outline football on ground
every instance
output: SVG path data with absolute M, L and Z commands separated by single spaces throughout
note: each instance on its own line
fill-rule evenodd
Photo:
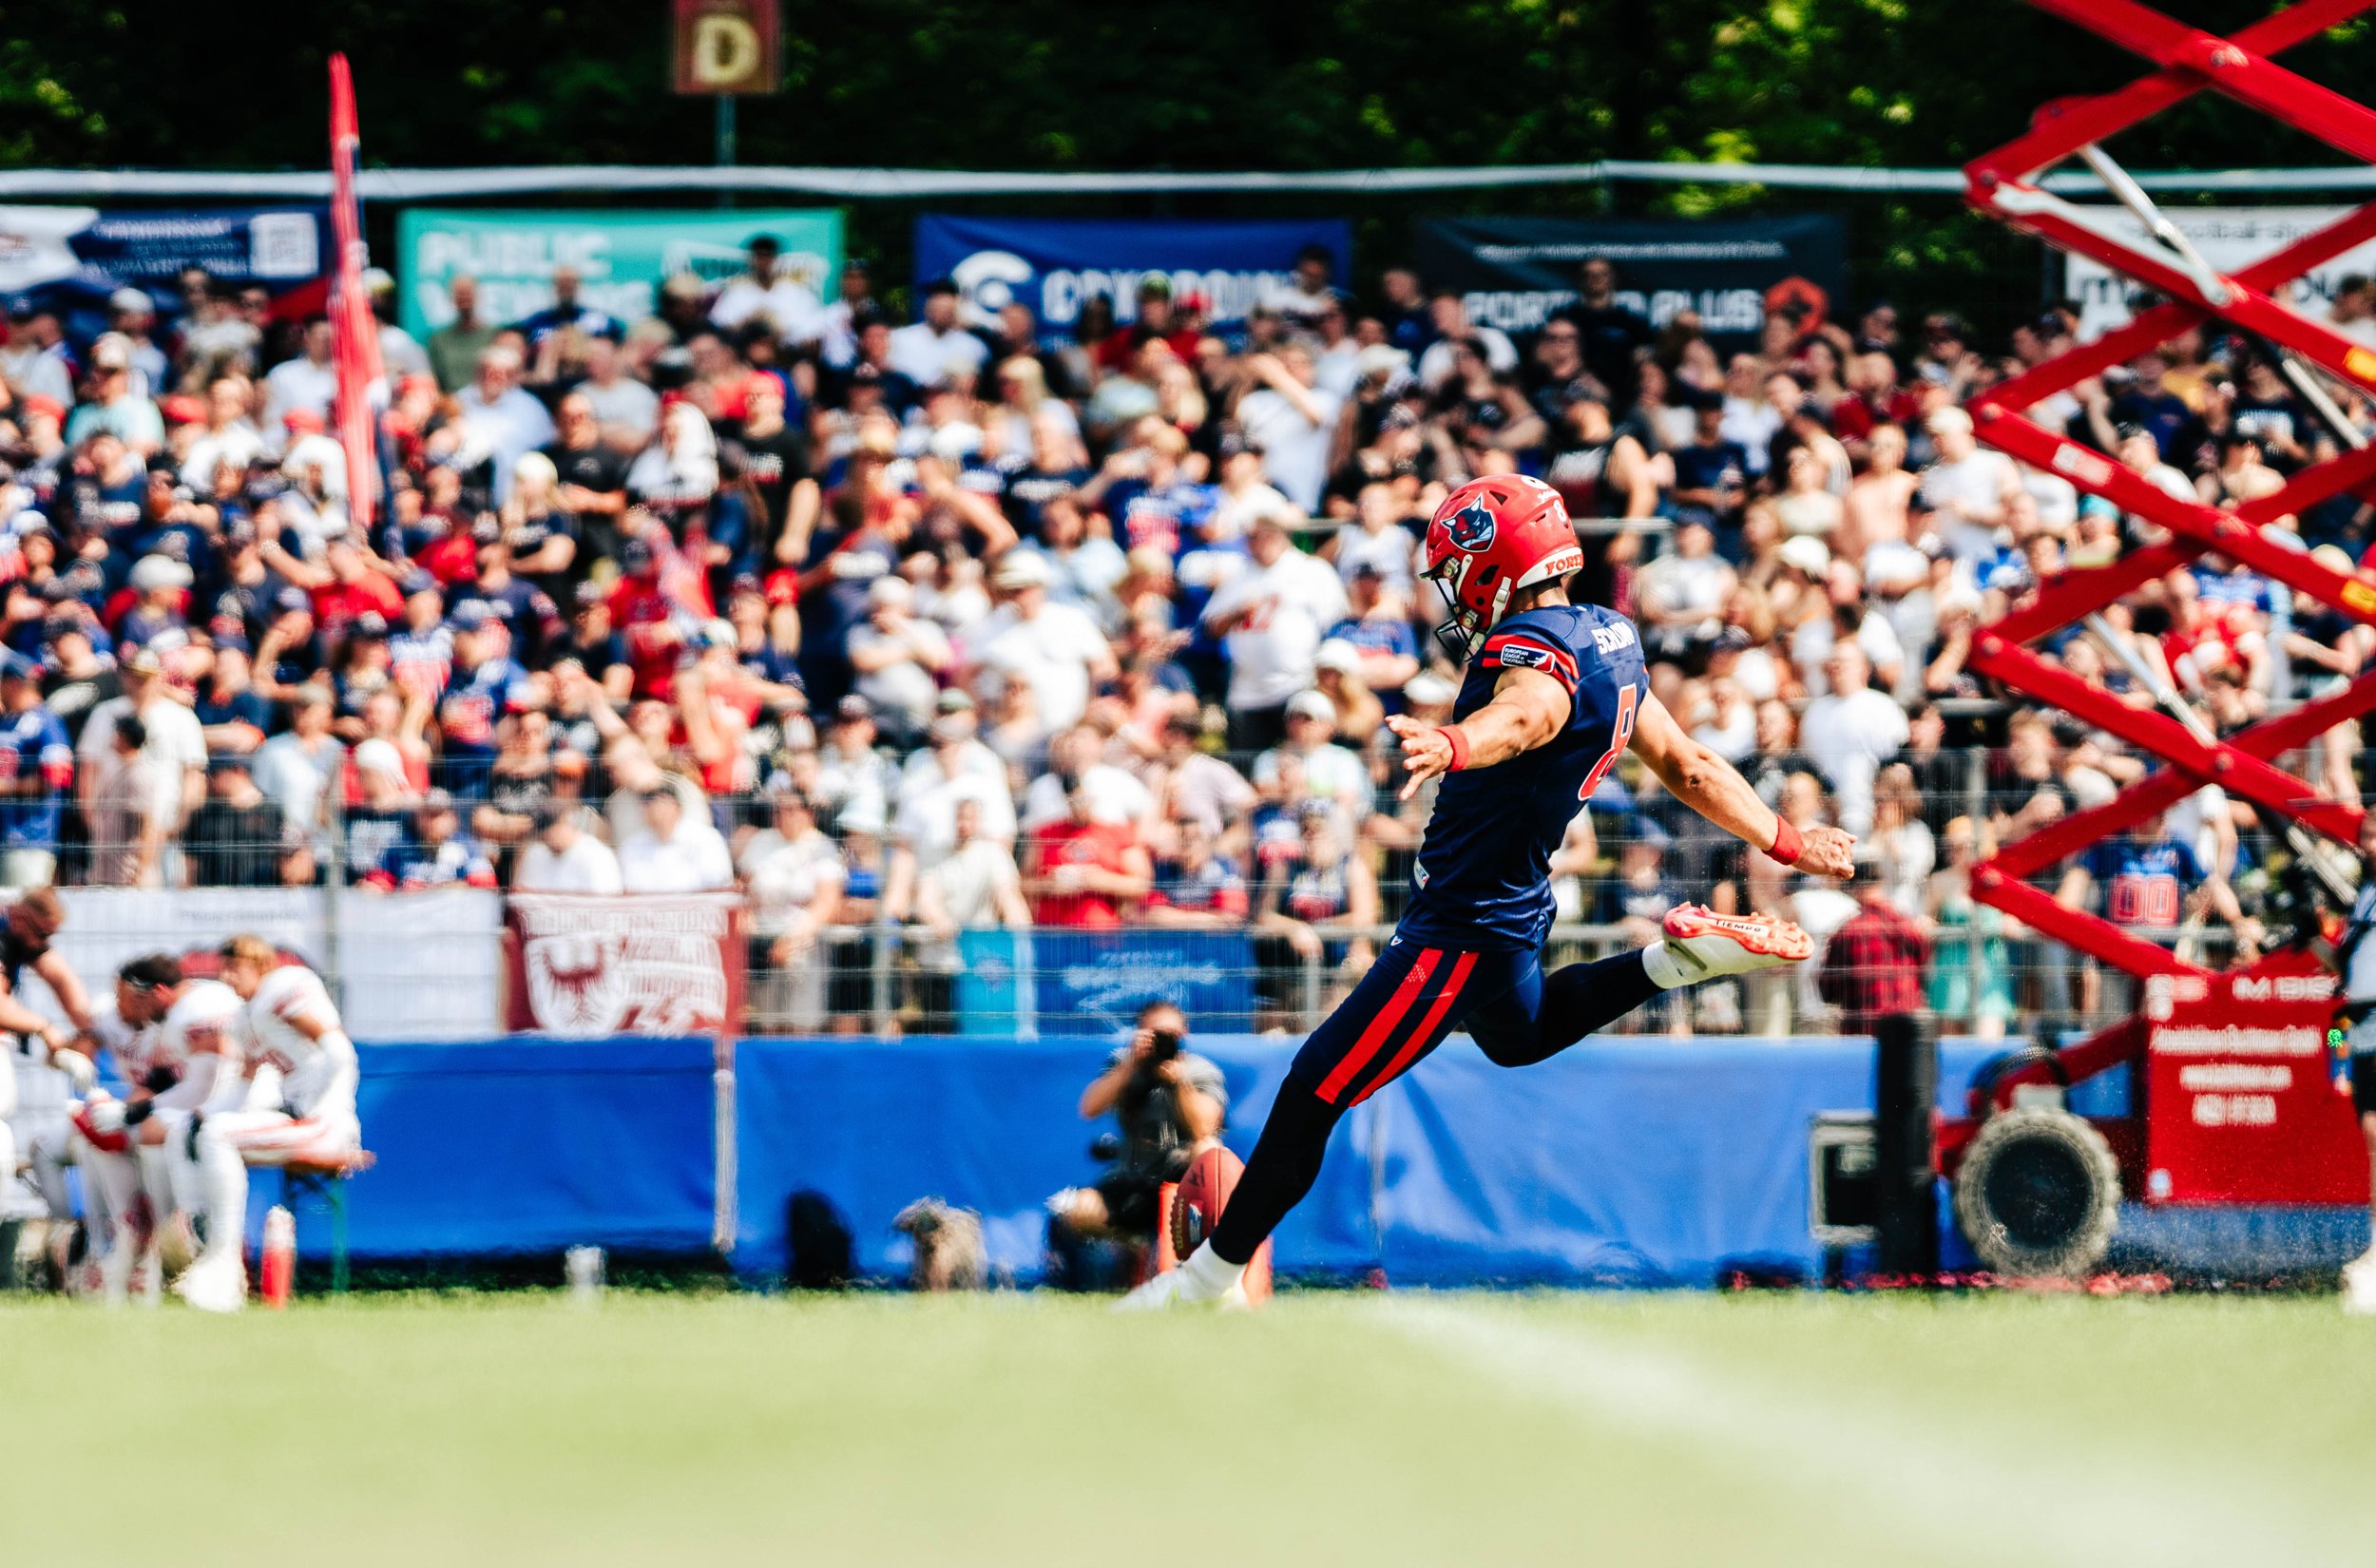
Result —
M 5 1559 L 73 1563 L 616 1564 L 692 1561 L 1018 1564 L 1173 1563 L 1955 1565 L 2282 1565 L 2369 1561 L 2366 1465 L 2376 1421 L 2376 1321 L 2346 1318 L 2330 1297 L 2119 1299 L 1783 1294 L 1486 1295 L 1287 1291 L 1261 1313 L 1115 1317 L 1102 1299 L 1037 1295 L 785 1297 L 612 1294 L 590 1308 L 549 1294 L 363 1296 L 221 1320 L 175 1310 L 105 1312 L 48 1303 L 0 1306 L 0 1428 L 10 1433 Z M 137 1478 L 129 1514 L 28 1501 L 88 1497 L 94 1477 Z M 130 1375 L 131 1401 L 88 1397 L 106 1368 Z M 1183 1510 L 1182 1462 L 1194 1463 L 1195 1509 Z

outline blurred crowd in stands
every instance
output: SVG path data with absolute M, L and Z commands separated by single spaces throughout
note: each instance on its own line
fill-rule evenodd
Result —
M 1914 976 L 1835 964 L 1819 989 L 1848 1018 L 1911 985 L 1951 1021 L 1999 1030 L 2020 1006 L 2086 1011 L 2097 977 L 1970 897 L 1964 870 L 2001 842 L 2109 795 L 2148 765 L 2117 740 L 2055 713 L 2009 705 L 1966 667 L 1974 630 L 2053 578 L 2158 539 L 2153 526 L 1980 446 L 1959 403 L 2072 345 L 2077 312 L 2058 307 L 1988 344 L 1949 315 L 1773 313 L 1754 346 L 1719 351 L 1689 313 L 1649 322 L 1606 260 L 1583 263 L 1573 304 L 1515 337 L 1399 268 L 1349 294 L 1325 251 L 1227 335 L 1156 276 L 1053 343 L 1021 304 L 976 321 L 946 282 L 892 312 L 855 260 L 825 300 L 780 273 L 763 236 L 722 288 L 674 278 L 649 319 L 619 320 L 584 303 L 565 269 L 550 306 L 517 323 L 480 318 L 469 278 L 451 284 L 458 317 L 422 341 L 382 326 L 388 390 L 381 520 L 351 527 L 328 330 L 190 273 L 177 300 L 122 292 L 105 333 L 76 342 L 33 300 L 10 301 L 0 374 L 0 866 L 9 884 L 477 886 L 583 891 L 745 889 L 761 967 L 823 976 L 836 931 L 888 920 L 917 933 L 906 963 L 946 983 L 964 927 L 1250 927 L 1267 965 L 1356 974 L 1397 910 L 1430 799 L 1401 800 L 1383 714 L 1448 715 L 1459 677 L 1431 636 L 1443 606 L 1416 570 L 1419 531 L 1444 489 L 1476 473 L 1523 469 L 1560 488 L 1585 539 L 1581 594 L 1638 619 L 1659 698 L 1796 823 L 1833 819 L 1863 838 L 1868 887 L 1815 887 L 1692 818 L 1628 766 L 1610 774 L 1555 866 L 1562 919 L 1645 935 L 1673 902 L 1782 908 Z M 2042 644 L 2073 676 L 2141 706 L 2164 676 L 2222 733 L 2361 671 L 2376 635 L 2211 556 Z M 2337 442 L 2251 345 L 2193 332 L 2031 412 L 2169 490 L 2224 507 L 2268 493 Z M 2052 889 L 2146 927 L 2177 927 L 2208 901 L 2248 947 L 2266 835 L 2242 806 L 2207 790 L 2137 836 L 2130 855 L 2042 874 Z M 2348 494 L 2267 530 L 2349 571 L 2367 548 L 2366 508 Z M 2324 794 L 2356 798 L 2357 735 L 2327 736 L 2305 764 Z M 2376 287 L 2348 278 L 2329 309 L 2340 329 L 2376 343 Z M 855 1005 L 821 978 L 783 1005 L 813 1017 Z M 1674 1023 L 1742 1027 L 1738 1002 L 1721 997 Z

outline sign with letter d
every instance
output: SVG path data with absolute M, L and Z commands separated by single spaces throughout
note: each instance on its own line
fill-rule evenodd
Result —
M 718 95 L 771 94 L 779 90 L 781 56 L 778 0 L 675 0 L 674 90 L 680 94 Z

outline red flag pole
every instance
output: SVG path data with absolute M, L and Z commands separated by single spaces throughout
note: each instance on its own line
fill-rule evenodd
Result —
M 359 127 L 349 63 L 341 52 L 330 58 L 332 219 L 337 255 L 331 297 L 337 428 L 347 465 L 349 518 L 354 527 L 368 532 L 374 516 L 378 475 L 374 386 L 383 376 L 377 330 L 362 278 L 366 256 L 354 180 L 359 148 Z

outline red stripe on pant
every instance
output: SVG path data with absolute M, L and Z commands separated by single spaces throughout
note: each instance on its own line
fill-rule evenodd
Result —
M 1353 1047 L 1321 1083 L 1318 1097 L 1332 1105 L 1345 1088 L 1376 1055 L 1426 988 L 1443 953 L 1440 949 L 1425 948 L 1396 988 L 1394 995 L 1364 1031 Z
M 1395 1056 L 1379 1075 L 1354 1097 L 1351 1103 L 1356 1105 L 1397 1077 L 1432 1040 L 1477 963 L 1477 954 L 1462 952 L 1430 1008 Z

